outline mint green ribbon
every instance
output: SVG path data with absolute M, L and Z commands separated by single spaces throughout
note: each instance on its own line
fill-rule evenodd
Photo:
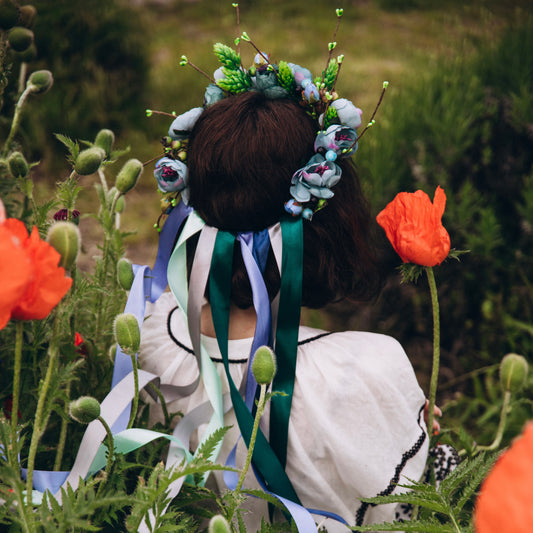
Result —
M 271 446 L 263 433 L 259 430 L 253 454 L 253 463 L 261 474 L 269 490 L 294 502 L 301 503 L 285 471 L 287 436 L 294 381 L 301 297 L 302 244 L 302 219 L 286 219 L 281 222 L 283 243 L 280 308 L 277 327 L 276 342 L 278 353 L 278 378 L 274 380 L 273 390 L 280 390 L 287 394 L 283 402 L 276 402 L 275 415 L 271 416 L 270 434 L 275 426 L 276 443 Z M 253 418 L 237 388 L 230 374 L 228 352 L 228 339 L 232 270 L 232 261 L 235 236 L 228 232 L 218 231 L 212 258 L 209 285 L 212 316 L 218 342 L 230 388 L 231 398 L 241 433 L 247 446 L 249 446 L 253 424 Z M 282 305 L 289 307 L 282 311 Z M 281 345 L 287 343 L 280 349 Z

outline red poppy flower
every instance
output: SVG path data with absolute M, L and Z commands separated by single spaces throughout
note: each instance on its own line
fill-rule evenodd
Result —
M 532 488 L 531 481 L 533 477 L 533 423 L 529 423 L 523 433 L 498 460 L 490 473 L 482 484 L 481 491 L 476 503 L 474 516 L 476 533 L 501 533 L 505 532 L 522 533 L 531 533 L 533 521 Z
M 3 328 L 9 319 L 25 320 L 44 319 L 63 297 L 72 284 L 72 279 L 65 276 L 65 270 L 58 266 L 60 255 L 51 245 L 41 239 L 35 226 L 29 236 L 24 224 L 16 219 L 0 220 L 0 256 L 2 260 L 0 266 L 2 285 L 2 302 L 0 306 L 0 328 Z
M 441 221 L 446 202 L 446 196 L 440 185 L 436 190 L 433 204 L 427 194 L 420 190 L 413 193 L 400 192 L 388 206 L 378 214 L 377 221 L 383 228 L 394 249 L 405 263 L 411 263 L 431 267 L 439 264 L 448 256 L 450 249 L 450 238 Z

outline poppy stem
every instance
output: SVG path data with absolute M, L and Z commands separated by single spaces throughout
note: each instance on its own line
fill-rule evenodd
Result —
M 249 444 L 248 451 L 245 463 L 240 475 L 237 486 L 235 490 L 237 494 L 241 490 L 246 474 L 249 469 L 251 463 L 260 420 L 265 408 L 266 400 L 266 393 L 267 385 L 261 383 L 260 388 L 260 396 L 257 404 L 257 408 Z
M 431 297 L 433 316 L 433 359 L 429 393 L 428 418 L 427 428 L 430 435 L 432 434 L 433 423 L 434 419 L 434 410 L 436 398 L 440 360 L 440 321 L 438 297 L 434 273 L 432 267 L 425 267 L 429 285 Z
M 22 355 L 23 335 L 24 324 L 23 321 L 16 321 L 15 346 L 14 372 L 13 381 L 13 388 L 11 414 L 11 425 L 13 446 L 15 446 L 17 439 L 18 414 L 19 406 L 20 382 Z
M 27 500 L 28 508 L 31 510 L 33 506 L 32 496 L 33 486 L 33 473 L 38 445 L 45 428 L 48 415 L 45 411 L 47 402 L 47 396 L 55 369 L 59 353 L 60 325 L 60 318 L 57 312 L 54 321 L 53 328 L 48 351 L 49 357 L 49 362 L 45 377 L 40 387 L 37 406 L 36 408 L 33 429 L 27 463 Z
M 509 407 L 511 398 L 511 391 L 506 389 L 504 396 L 502 407 L 500 414 L 500 418 L 499 423 L 494 441 L 490 445 L 486 446 L 477 446 L 476 450 L 477 452 L 486 451 L 492 451 L 498 449 L 501 443 L 503 435 L 506 425 L 507 415 L 509 411 Z

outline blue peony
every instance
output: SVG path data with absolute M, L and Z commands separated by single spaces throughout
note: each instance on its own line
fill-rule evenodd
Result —
M 357 134 L 354 129 L 340 125 L 332 125 L 327 130 L 319 132 L 315 141 L 314 148 L 316 152 L 322 152 L 326 153 L 331 150 L 339 157 L 348 157 L 354 154 L 357 149 Z
M 300 169 L 292 176 L 291 183 L 290 192 L 293 198 L 298 202 L 308 202 L 312 196 L 321 199 L 329 199 L 335 195 L 330 189 L 340 181 L 342 170 L 333 161 L 327 161 L 321 154 L 317 154 L 311 158 L 306 166 Z
M 168 157 L 164 157 L 155 164 L 154 175 L 157 181 L 159 189 L 163 192 L 183 192 L 187 185 L 188 170 L 186 165 L 181 161 L 176 159 L 172 159 Z
M 361 124 L 361 117 L 362 113 L 361 109 L 355 107 L 353 103 L 345 98 L 340 98 L 331 102 L 331 106 L 336 110 L 338 118 L 341 124 L 350 128 L 357 129 Z
M 208 107 L 221 100 L 225 98 L 225 94 L 223 90 L 216 85 L 211 83 L 207 87 L 204 96 L 204 107 Z
M 203 107 L 196 107 L 176 117 L 170 126 L 168 134 L 174 140 L 182 140 L 187 138 L 192 130 L 197 120 L 204 110 Z

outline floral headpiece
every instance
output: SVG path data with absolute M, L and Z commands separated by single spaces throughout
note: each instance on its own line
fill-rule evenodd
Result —
M 324 207 L 328 199 L 335 195 L 331 189 L 340 181 L 342 170 L 336 162 L 338 158 L 346 158 L 352 156 L 358 148 L 358 142 L 368 127 L 374 124 L 373 119 L 388 83 L 384 82 L 381 96 L 370 121 L 361 134 L 356 131 L 361 125 L 362 111 L 350 101 L 338 96 L 335 87 L 344 56 L 333 57 L 336 41 L 328 43 L 329 53 L 326 67 L 320 76 L 314 78 L 309 70 L 293 63 L 282 61 L 276 64 L 271 63 L 269 56 L 258 49 L 245 31 L 234 41 L 238 47 L 241 41 L 248 42 L 257 52 L 252 66 L 248 69 L 243 68 L 240 53 L 221 43 L 214 44 L 214 52 L 222 66 L 216 70 L 212 78 L 182 55 L 180 66 L 189 65 L 212 81 L 205 90 L 203 106 L 194 108 L 176 117 L 162 141 L 166 155 L 157 161 L 154 173 L 160 191 L 165 193 L 162 203 L 163 214 L 167 213 L 176 203 L 180 194 L 183 201 L 188 203 L 188 170 L 186 166 L 188 138 L 197 120 L 206 108 L 229 96 L 251 91 L 260 91 L 270 99 L 291 98 L 298 102 L 317 122 L 320 129 L 314 143 L 314 154 L 305 166 L 297 170 L 292 176 L 290 190 L 291 197 L 285 204 L 285 210 L 292 215 L 311 220 L 314 213 Z M 334 35 L 334 39 L 344 10 L 336 9 L 337 25 Z M 149 116 L 155 111 L 147 110 Z

